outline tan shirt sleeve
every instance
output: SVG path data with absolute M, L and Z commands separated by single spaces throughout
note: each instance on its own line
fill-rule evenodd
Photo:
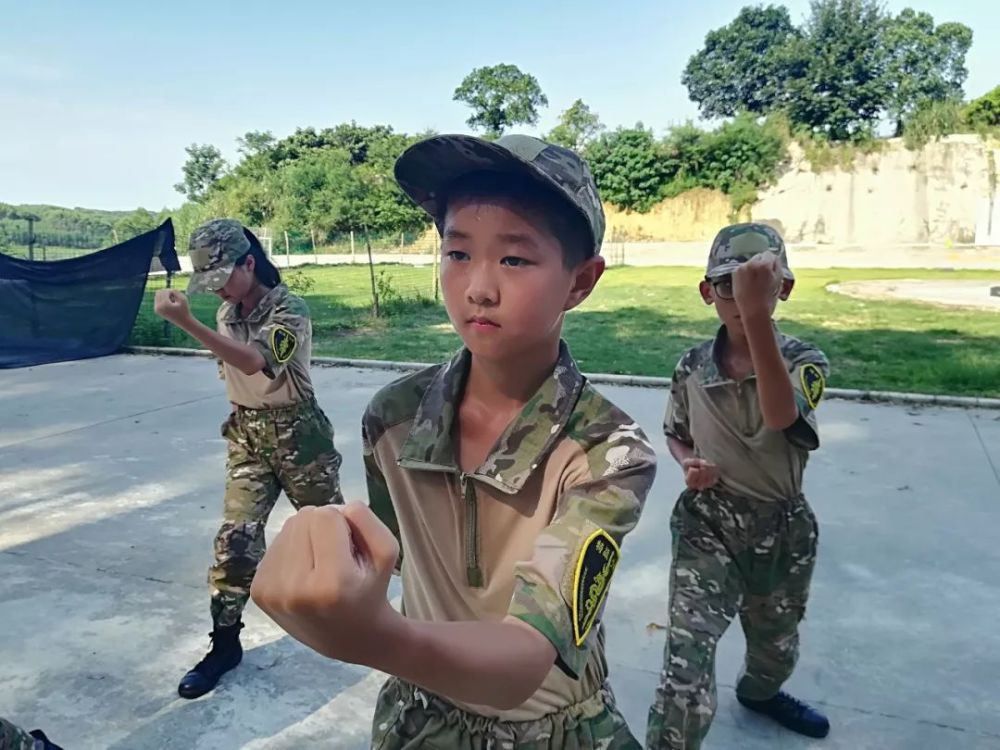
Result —
M 392 532 L 400 546 L 400 552 L 394 570 L 397 576 L 400 572 L 403 558 L 402 543 L 398 520 L 386 479 L 381 466 L 374 442 L 381 431 L 377 416 L 373 415 L 370 404 L 362 419 L 362 441 L 363 459 L 370 509 Z
M 595 643 L 612 576 L 619 560 L 622 541 L 638 522 L 645 499 L 655 476 L 655 454 L 636 425 L 623 427 L 604 443 L 592 449 L 585 455 L 591 470 L 591 479 L 568 489 L 561 499 L 554 520 L 537 538 L 532 559 L 517 565 L 515 569 L 515 586 L 509 613 L 540 631 L 556 649 L 558 666 L 571 677 L 579 678 Z
M 690 429 L 687 390 L 687 379 L 691 372 L 686 368 L 687 356 L 678 363 L 672 376 L 663 427 L 665 436 L 674 438 L 688 445 L 693 445 Z
M 227 335 L 223 321 L 223 315 L 224 305 L 220 305 L 216 312 L 216 331 L 224 336 Z M 221 358 L 216 358 L 215 360 L 217 365 L 218 377 L 221 380 L 225 380 L 225 364 Z
M 822 351 L 806 344 L 796 351 L 789 364 L 789 371 L 799 412 L 799 417 L 794 424 L 785 430 L 786 437 L 794 445 L 808 451 L 814 450 L 819 447 L 818 427 L 815 413 L 824 393 L 830 369 L 828 360 Z
M 251 339 L 250 343 L 258 349 L 265 359 L 265 366 L 262 371 L 269 379 L 276 379 L 283 371 L 285 367 L 295 354 L 299 346 L 311 336 L 311 322 L 308 309 L 303 301 L 291 298 L 275 307 L 263 324 Z

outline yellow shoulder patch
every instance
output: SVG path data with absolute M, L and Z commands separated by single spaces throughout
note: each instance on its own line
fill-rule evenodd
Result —
M 811 363 L 807 363 L 800 368 L 800 378 L 803 392 L 810 408 L 815 409 L 821 398 L 825 388 L 825 379 L 823 374 L 819 367 Z
M 620 549 L 612 537 L 602 529 L 597 529 L 584 541 L 577 561 L 573 582 L 572 617 L 575 642 L 578 647 L 585 641 L 598 615 L 608 591 L 611 578 L 620 557 Z
M 270 338 L 270 347 L 275 358 L 279 364 L 285 364 L 292 356 L 297 346 L 297 340 L 292 331 L 285 327 L 278 325 L 272 330 Z

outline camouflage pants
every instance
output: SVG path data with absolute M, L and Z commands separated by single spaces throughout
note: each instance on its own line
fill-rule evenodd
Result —
M 616 706 L 609 686 L 582 702 L 534 721 L 522 722 L 505 722 L 464 711 L 441 698 L 391 676 L 379 693 L 373 723 L 371 750 L 640 750 L 641 746 L 631 733 Z
M 698 750 L 708 731 L 716 709 L 715 646 L 735 616 L 739 614 L 747 645 L 745 662 L 737 686 L 739 696 L 763 701 L 775 695 L 794 670 L 798 655 L 798 626 L 804 615 L 816 554 L 818 532 L 815 516 L 804 498 L 767 503 L 710 491 L 699 493 L 686 490 L 681 496 L 671 518 L 673 557 L 670 579 L 669 622 L 663 668 L 648 719 L 646 748 L 650 750 Z
M 341 456 L 334 446 L 333 426 L 315 402 L 309 401 L 292 407 L 268 410 L 236 409 L 222 426 L 222 434 L 228 441 L 223 523 L 214 541 L 215 561 L 209 570 L 208 579 L 211 590 L 211 612 L 215 625 L 232 625 L 238 621 L 249 597 L 250 586 L 265 549 L 265 525 L 282 489 L 295 507 L 343 502 L 339 479 Z
M 0 750 L 34 750 L 35 746 L 41 747 L 41 741 L 37 741 L 25 731 L 0 717 Z

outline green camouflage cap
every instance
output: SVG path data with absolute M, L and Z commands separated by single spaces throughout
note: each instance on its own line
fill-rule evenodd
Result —
M 395 163 L 395 177 L 402 190 L 433 217 L 437 217 L 438 202 L 449 185 L 459 178 L 475 172 L 488 171 L 522 174 L 538 181 L 564 198 L 586 222 L 593 240 L 592 255 L 599 254 L 605 230 L 605 216 L 594 179 L 586 162 L 573 151 L 527 135 L 506 135 L 493 142 L 467 135 L 442 135 L 428 138 L 410 146 Z
M 783 240 L 776 230 L 764 224 L 756 223 L 745 223 L 727 226 L 718 233 L 712 244 L 707 265 L 706 278 L 715 279 L 730 275 L 743 263 L 756 255 L 770 251 L 778 257 L 784 278 L 794 281 L 794 276 L 789 268 L 786 249 Z
M 192 233 L 189 244 L 189 254 L 194 270 L 187 288 L 188 295 L 206 292 L 214 292 L 222 288 L 227 282 L 235 266 L 235 261 L 250 251 L 250 243 L 245 235 L 243 226 L 237 221 L 230 219 L 213 219 L 201 225 Z

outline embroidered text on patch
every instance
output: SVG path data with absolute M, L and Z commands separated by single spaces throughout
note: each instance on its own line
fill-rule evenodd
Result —
M 800 371 L 800 377 L 803 391 L 810 408 L 815 409 L 817 406 L 824 391 L 825 385 L 825 379 L 819 367 L 811 363 L 804 364 Z
M 271 333 L 270 339 L 271 349 L 277 362 L 281 364 L 285 363 L 292 357 L 297 345 L 297 340 L 294 334 L 288 329 L 283 326 L 276 326 Z
M 573 584 L 572 615 L 575 642 L 578 647 L 583 643 L 595 622 L 607 593 L 611 578 L 620 556 L 620 551 L 614 539 L 603 529 L 597 529 L 584 541 L 577 564 Z

